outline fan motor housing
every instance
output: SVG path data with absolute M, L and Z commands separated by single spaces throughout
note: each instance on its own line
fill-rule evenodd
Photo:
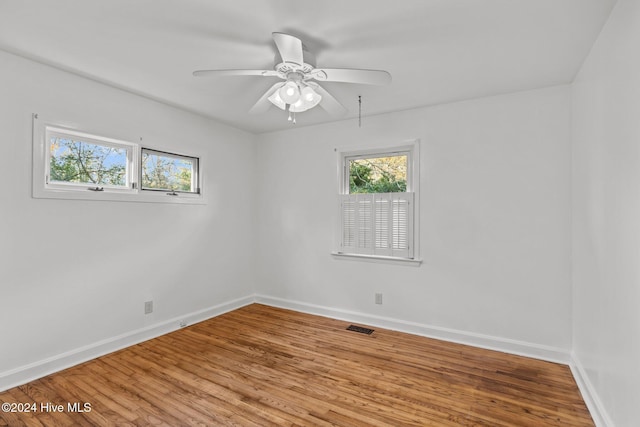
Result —
M 283 60 L 279 53 L 275 55 L 274 62 L 277 65 L 273 68 L 277 71 L 286 73 L 292 71 L 301 71 L 305 73 L 310 71 L 316 67 L 316 58 L 314 54 L 308 51 L 306 47 L 303 44 L 303 51 L 302 49 L 304 63 L 300 66 L 297 64 L 283 61 Z

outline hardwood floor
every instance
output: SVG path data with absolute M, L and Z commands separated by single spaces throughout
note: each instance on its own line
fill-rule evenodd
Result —
M 203 425 L 266 426 L 537 426 L 594 426 L 567 366 L 380 329 L 368 335 L 345 330 L 351 323 L 254 304 L 215 318 L 108 355 L 1 393 L 0 402 L 36 404 L 37 413 L 0 412 L 0 425 L 18 426 Z M 73 412 L 68 404 L 91 411 Z

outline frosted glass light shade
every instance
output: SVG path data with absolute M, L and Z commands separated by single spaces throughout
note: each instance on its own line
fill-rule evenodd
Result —
M 277 90 L 270 96 L 268 98 L 269 101 L 276 106 L 281 109 L 284 110 L 286 109 L 286 104 L 279 94 L 279 90 Z
M 300 91 L 296 83 L 292 81 L 288 81 L 283 87 L 278 90 L 279 95 L 282 100 L 287 104 L 295 104 L 300 98 Z

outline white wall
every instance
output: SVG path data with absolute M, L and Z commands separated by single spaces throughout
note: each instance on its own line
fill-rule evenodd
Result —
M 640 54 L 640 3 L 632 0 L 619 0 L 573 85 L 573 311 L 573 356 L 596 401 L 603 410 L 602 418 L 611 426 L 637 426 L 639 421 L 640 395 Z
M 269 297 L 407 322 L 520 342 L 568 353 L 571 344 L 570 225 L 570 90 L 568 85 L 365 118 L 361 129 L 354 120 L 260 135 L 257 150 L 260 180 L 259 291 Z M 337 159 L 333 148 L 366 147 L 370 144 L 394 143 L 414 138 L 421 139 L 421 175 L 420 238 L 422 265 L 418 267 L 335 259 L 331 256 L 336 221 Z M 374 305 L 374 292 L 384 293 L 384 305 Z
M 33 363 L 179 317 L 253 294 L 255 281 L 252 268 L 247 268 L 247 258 L 251 258 L 254 218 L 250 193 L 255 180 L 252 170 L 255 136 L 167 106 L 5 53 L 0 52 L 0 180 L 3 184 L 0 204 L 0 375 Z M 146 145 L 201 156 L 208 201 L 207 205 L 188 205 L 31 199 L 31 116 L 32 112 L 76 123 L 89 132 L 136 141 L 142 136 Z M 156 312 L 145 316 L 143 302 L 153 298 Z

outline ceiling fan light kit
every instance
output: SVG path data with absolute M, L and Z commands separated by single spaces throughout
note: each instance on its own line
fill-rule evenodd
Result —
M 280 97 L 285 103 L 290 105 L 296 103 L 300 98 L 300 91 L 297 84 L 293 80 L 288 80 L 278 91 Z
M 263 113 L 272 105 L 289 112 L 289 120 L 295 123 L 295 114 L 309 110 L 319 105 L 331 115 L 338 116 L 345 114 L 346 108 L 317 83 L 312 80 L 324 82 L 336 82 L 377 85 L 385 85 L 391 83 L 391 76 L 388 72 L 379 70 L 315 68 L 315 61 L 312 56 L 305 48 L 300 39 L 289 34 L 274 32 L 272 35 L 278 51 L 281 61 L 275 65 L 273 70 L 201 70 L 193 72 L 193 76 L 251 76 L 276 77 L 285 81 L 273 85 L 256 103 L 250 110 L 251 113 Z

